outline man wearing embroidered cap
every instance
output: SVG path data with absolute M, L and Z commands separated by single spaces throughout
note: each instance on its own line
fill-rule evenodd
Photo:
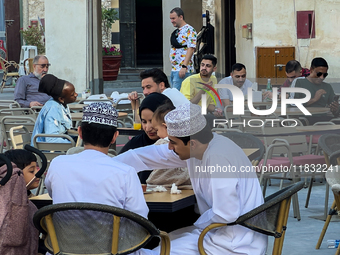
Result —
M 112 158 L 107 155 L 110 145 L 115 142 L 118 135 L 117 126 L 117 121 L 118 115 L 116 109 L 111 105 L 101 102 L 96 102 L 84 107 L 82 123 L 78 130 L 79 136 L 84 140 L 84 151 L 78 154 L 57 156 L 51 163 L 45 181 L 46 186 L 49 194 L 52 198 L 54 204 L 69 202 L 84 202 L 97 203 L 115 206 L 121 208 L 134 212 L 146 218 L 148 213 L 148 208 L 145 201 L 139 179 L 134 168 L 122 163 L 116 162 L 112 164 Z
M 168 137 L 170 141 L 169 145 L 153 145 L 135 150 L 131 150 L 118 156 L 114 159 L 134 166 L 137 171 L 146 169 L 177 167 L 183 167 L 187 166 L 201 216 L 192 226 L 174 231 L 170 234 L 171 240 L 171 254 L 189 254 L 199 254 L 197 244 L 199 236 L 204 228 L 215 222 L 226 223 L 234 222 L 237 218 L 255 208 L 263 203 L 263 197 L 256 173 L 242 172 L 245 167 L 251 167 L 251 163 L 240 147 L 224 136 L 212 133 L 209 127 L 207 127 L 205 118 L 201 114 L 201 109 L 198 105 L 190 104 L 185 104 L 168 113 L 164 118 L 167 125 Z M 267 237 L 264 235 L 239 225 L 234 225 L 210 230 L 205 237 L 203 242 L 205 251 L 209 254 L 265 254 L 267 246 Z M 149 253 L 157 254 L 159 247 Z

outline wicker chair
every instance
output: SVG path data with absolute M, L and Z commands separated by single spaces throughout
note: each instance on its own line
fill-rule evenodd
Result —
M 170 240 L 166 232 L 159 231 L 150 221 L 139 215 L 123 209 L 107 205 L 87 203 L 63 203 L 46 206 L 40 209 L 35 213 L 33 221 L 35 226 L 43 233 L 47 235 L 45 239 L 45 244 L 50 253 L 57 254 L 71 254 L 75 255 L 79 254 L 129 254 L 143 247 L 154 237 L 160 237 L 161 241 L 161 250 L 160 254 L 165 255 L 170 253 Z
M 339 167 L 340 161 L 340 149 L 331 154 L 329 158 L 331 158 L 329 160 L 331 164 L 329 168 L 326 173 L 327 186 L 327 190 L 329 185 L 333 191 L 334 199 L 333 203 L 328 213 L 325 223 L 318 240 L 316 247 L 316 249 L 319 249 L 323 240 L 324 236 L 326 232 L 333 215 L 338 215 L 337 211 L 339 210 L 340 206 L 340 171 Z M 335 254 L 338 255 L 340 254 L 340 248 L 339 246 Z M 324 137 L 322 135 L 320 139 Z M 319 141 L 319 146 L 320 144 L 320 140 Z
M 198 242 L 199 251 L 201 255 L 207 255 L 204 250 L 203 243 L 204 236 L 212 229 L 220 227 L 230 226 L 238 224 L 253 230 L 269 236 L 274 236 L 275 238 L 272 255 L 281 255 L 287 223 L 290 206 L 290 202 L 293 195 L 303 188 L 305 182 L 301 181 L 285 188 L 265 198 L 265 203 L 238 218 L 235 222 L 229 223 L 213 223 L 204 229 L 200 235 Z
M 2 79 L 0 87 L 0 92 L 2 93 L 3 91 L 4 86 L 5 88 L 6 82 L 8 77 L 12 77 L 12 79 L 15 78 L 19 78 L 19 74 L 18 69 L 19 71 L 19 65 L 14 61 L 8 61 L 1 57 L 0 58 L 0 66 L 1 66 L 3 71 L 4 71 L 3 75 L 3 79 Z M 12 66 L 18 71 L 14 72 L 9 72 L 9 69 Z

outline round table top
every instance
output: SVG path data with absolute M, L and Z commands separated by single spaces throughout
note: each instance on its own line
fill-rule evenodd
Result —
M 317 125 L 313 126 L 297 126 L 296 129 L 298 131 L 320 131 L 335 130 L 340 129 L 340 125 Z
M 329 112 L 330 110 L 329 108 L 319 107 L 306 107 L 306 108 L 312 115 L 315 114 L 325 114 Z M 292 108 L 287 108 L 286 111 L 286 115 L 294 115 L 298 116 L 299 115 L 304 115 L 300 109 L 296 107 Z M 274 113 L 280 115 L 281 113 L 281 107 L 278 107 L 275 111 Z

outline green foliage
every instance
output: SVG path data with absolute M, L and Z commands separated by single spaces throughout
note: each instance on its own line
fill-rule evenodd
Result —
M 43 39 L 42 38 L 42 31 L 36 26 L 30 26 L 25 30 L 21 29 L 20 31 L 22 35 L 26 45 L 30 45 L 37 46 L 38 55 L 39 54 L 43 54 L 45 51 L 45 44 Z
M 115 23 L 116 20 L 119 20 L 118 13 L 114 8 L 102 8 L 102 21 L 103 21 L 106 28 L 110 29 L 113 23 Z

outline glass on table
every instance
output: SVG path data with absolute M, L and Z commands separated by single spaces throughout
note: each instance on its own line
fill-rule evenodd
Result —
M 136 107 L 133 110 L 133 126 L 134 130 L 140 130 L 141 128 L 141 120 L 140 120 L 138 111 L 139 111 L 138 107 L 134 106 Z

